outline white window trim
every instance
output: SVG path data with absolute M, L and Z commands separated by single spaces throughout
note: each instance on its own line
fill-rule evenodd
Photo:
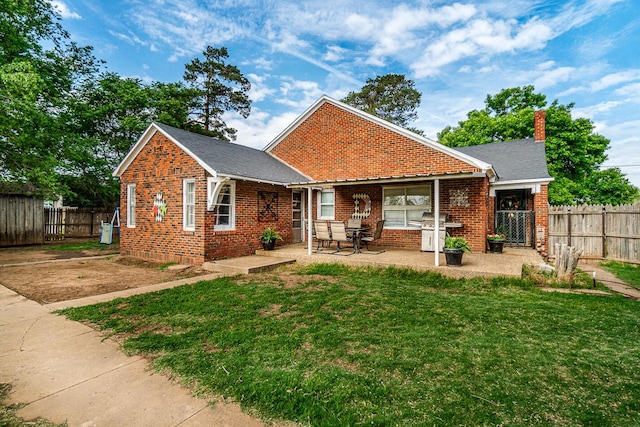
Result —
M 136 184 L 128 184 L 127 187 L 127 228 L 135 228 L 136 224 Z M 133 206 L 133 209 L 130 207 Z
M 385 218 L 385 212 L 391 210 L 403 210 L 405 213 L 404 222 L 405 220 L 405 225 L 401 227 L 389 225 L 388 227 L 385 222 L 385 228 L 391 229 L 410 230 L 420 229 L 420 226 L 413 226 L 409 225 L 406 213 L 407 211 L 412 210 L 427 212 L 432 212 L 433 196 L 433 186 L 430 182 L 429 184 L 398 186 L 384 186 L 382 189 L 382 217 Z M 402 205 L 402 209 L 397 209 L 399 206 L 385 206 L 384 203 L 386 190 L 397 189 L 404 189 L 406 199 L 406 193 L 407 189 L 412 187 L 429 187 L 429 196 L 430 202 L 428 206 L 422 205 L 413 206 L 411 205 Z
M 219 185 L 216 195 L 216 203 L 213 207 L 218 207 L 217 201 L 221 190 L 225 185 L 229 185 L 230 189 L 230 220 L 228 225 L 222 225 L 214 224 L 214 231 L 226 231 L 235 230 L 235 213 L 236 211 L 235 206 L 236 182 L 226 179 Z
M 196 227 L 195 228 L 196 217 L 195 213 L 196 201 L 196 196 L 195 179 L 184 179 L 183 182 L 183 230 L 188 231 L 195 231 Z M 188 210 L 187 187 L 189 184 L 193 184 L 193 224 L 188 224 Z
M 335 220 L 335 189 L 324 189 L 319 191 L 317 195 L 317 219 L 322 220 Z M 331 216 L 323 216 L 321 215 L 323 203 L 321 202 L 323 193 L 329 193 L 327 192 L 333 193 L 333 203 L 331 204 L 333 207 Z M 328 204 L 323 205 L 327 207 Z

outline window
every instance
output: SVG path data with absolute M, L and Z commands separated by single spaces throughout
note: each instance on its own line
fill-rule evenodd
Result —
M 195 179 L 185 179 L 183 182 L 183 229 L 191 231 L 195 230 Z
M 214 230 L 218 231 L 223 230 L 231 230 L 235 229 L 235 182 L 231 181 L 223 184 L 218 195 L 215 207 L 215 221 Z
M 431 212 L 431 185 L 423 185 L 421 186 L 397 187 L 391 187 L 383 188 L 383 218 L 385 221 L 385 228 L 420 228 L 418 224 L 410 224 L 410 221 L 421 221 L 423 212 Z
M 318 213 L 317 215 L 318 219 L 334 219 L 335 201 L 335 194 L 333 189 L 329 190 L 323 190 L 319 193 L 318 198 Z
M 127 187 L 127 227 L 131 228 L 135 227 L 136 223 L 135 219 L 136 217 L 136 184 L 128 184 Z

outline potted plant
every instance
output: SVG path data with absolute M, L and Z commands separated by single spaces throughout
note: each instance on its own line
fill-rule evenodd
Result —
M 276 228 L 277 227 L 266 227 L 260 237 L 264 250 L 274 250 L 276 240 L 282 240 L 282 238 Z
M 462 263 L 462 257 L 464 252 L 470 252 L 470 247 L 467 241 L 464 237 L 452 237 L 448 232 L 445 239 L 443 251 L 444 251 L 447 265 L 452 266 L 460 266 Z
M 493 234 L 488 234 L 487 237 L 490 252 L 495 253 L 502 253 L 504 244 L 506 240 L 506 235 L 502 233 L 497 233 Z

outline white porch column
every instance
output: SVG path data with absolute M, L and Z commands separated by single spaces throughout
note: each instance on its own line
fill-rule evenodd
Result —
M 439 267 L 439 253 L 440 249 L 439 245 L 439 231 L 440 225 L 439 221 L 440 205 L 439 182 L 439 179 L 435 179 L 434 182 L 434 245 L 434 252 L 435 256 L 434 265 Z
M 313 189 L 308 187 L 307 192 L 308 197 L 307 206 L 308 217 L 307 232 L 308 255 L 312 255 L 312 228 L 313 224 L 312 219 L 312 197 Z

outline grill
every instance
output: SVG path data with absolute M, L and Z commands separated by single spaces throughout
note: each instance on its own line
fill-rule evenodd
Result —
M 434 239 L 435 217 L 433 213 L 425 212 L 422 216 L 421 226 L 422 230 L 422 234 L 421 251 L 429 251 L 433 252 L 435 249 Z M 461 223 L 449 222 L 449 215 L 446 213 L 439 213 L 439 226 L 438 235 L 439 239 L 438 246 L 441 253 L 443 249 L 445 237 L 447 232 L 447 228 L 456 228 L 463 227 Z

